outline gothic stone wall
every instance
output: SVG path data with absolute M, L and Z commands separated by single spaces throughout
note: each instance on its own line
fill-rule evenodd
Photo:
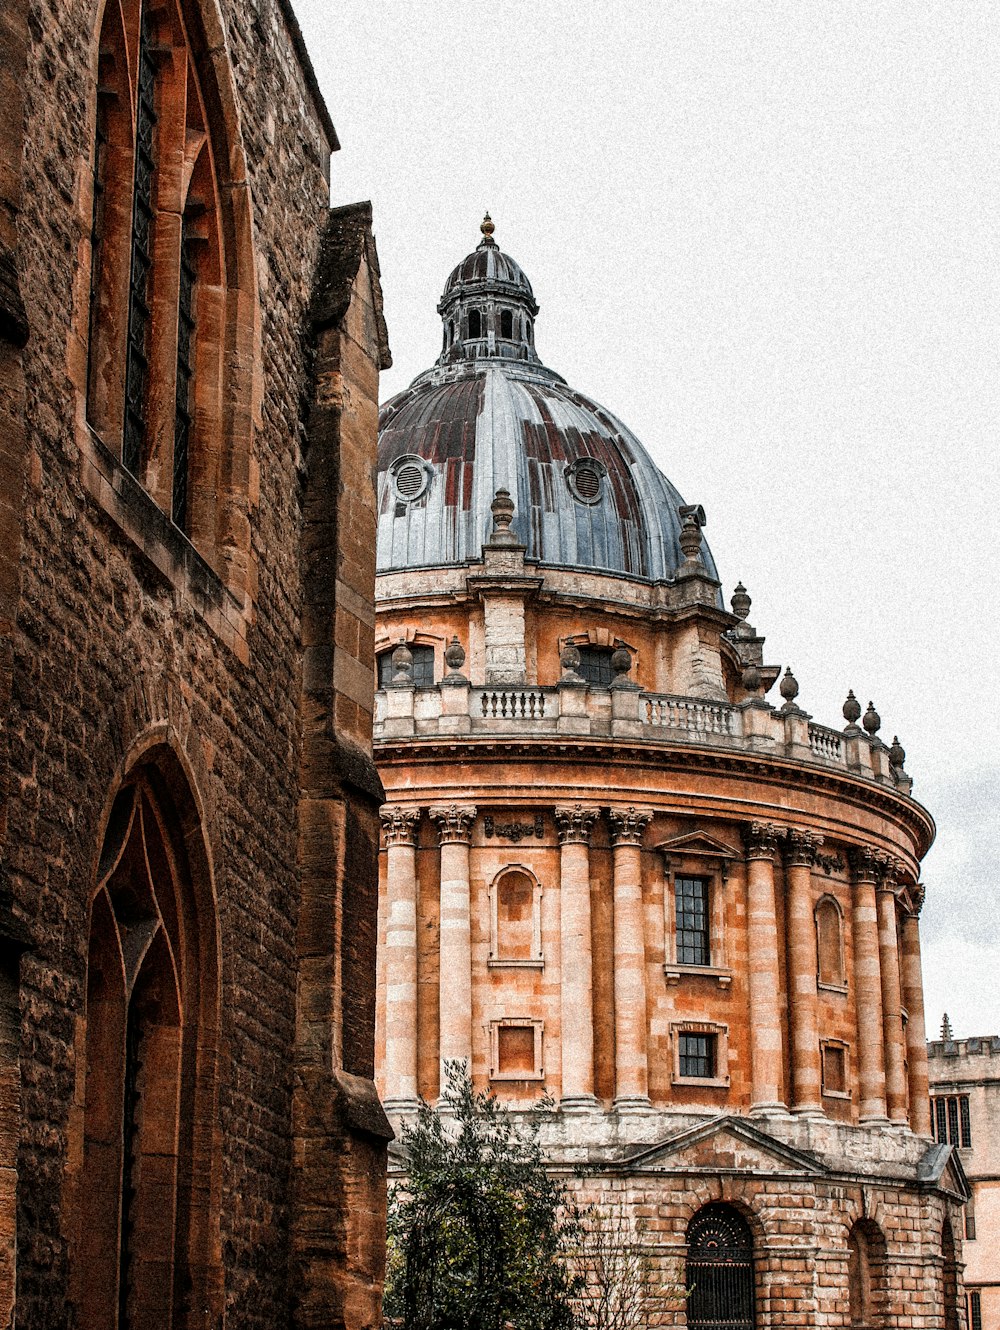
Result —
M 31 940 L 22 964 L 21 1130 L 18 1227 L 18 1324 L 32 1330 L 71 1324 L 66 1292 L 73 1221 L 73 1177 L 81 1148 L 72 1118 L 83 1038 L 88 900 L 110 797 L 135 747 L 155 741 L 172 746 L 195 791 L 214 864 L 221 947 L 221 1011 L 218 1135 L 223 1142 L 221 1247 L 227 1323 L 250 1329 L 287 1323 L 290 1138 L 295 995 L 299 590 L 297 528 L 302 489 L 302 400 L 306 385 L 302 332 L 327 194 L 324 133 L 290 38 L 285 10 L 267 0 L 225 3 L 223 16 L 246 152 L 261 311 L 258 416 L 252 469 L 260 491 L 251 495 L 255 604 L 237 651 L 208 611 L 223 598 L 198 560 L 174 549 L 142 494 L 118 495 L 130 512 L 130 535 L 101 511 L 82 482 L 79 330 L 86 327 L 86 283 L 79 274 L 89 239 L 98 9 L 94 0 L 29 0 L 23 155 L 24 201 L 17 228 L 20 275 L 31 335 L 24 353 L 30 455 L 26 475 L 3 475 L 5 491 L 26 496 L 8 743 L 8 869 L 13 911 Z M 20 125 L 4 116 L 3 129 L 21 156 Z

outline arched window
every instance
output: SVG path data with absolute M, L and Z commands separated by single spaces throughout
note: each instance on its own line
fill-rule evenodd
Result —
M 513 339 L 513 313 L 509 310 L 502 310 L 500 320 L 500 333 L 501 337 L 509 340 Z
M 540 917 L 541 889 L 536 879 L 524 869 L 513 867 L 502 871 L 491 885 L 491 936 L 490 963 L 537 964 L 542 958 Z
M 686 1284 L 689 1294 L 687 1306 L 687 1326 L 710 1330 L 723 1326 L 730 1330 L 752 1330 L 755 1325 L 753 1253 L 752 1235 L 746 1222 L 736 1209 L 723 1204 L 710 1204 L 699 1210 L 689 1223 L 687 1234 Z
M 824 896 L 817 905 L 815 915 L 817 946 L 817 969 L 818 979 L 821 984 L 840 987 L 845 984 L 845 975 L 842 914 L 837 903 L 831 896 Z
M 76 1243 L 75 1294 L 80 1325 L 120 1330 L 145 1324 L 171 1324 L 177 1291 L 204 1287 L 209 1259 L 209 1203 L 214 1109 L 210 1073 L 214 1052 L 209 1043 L 217 1022 L 215 921 L 195 895 L 187 846 L 196 844 L 196 831 L 183 820 L 160 772 L 150 766 L 133 775 L 114 801 L 103 844 L 91 912 L 85 1028 L 85 1084 L 80 1229 Z
M 237 369 L 236 341 L 247 337 L 234 320 L 237 282 L 232 281 L 237 228 L 225 222 L 216 162 L 233 157 L 227 142 L 216 153 L 199 72 L 206 65 L 191 48 L 183 0 L 107 0 L 101 29 L 96 133 L 87 390 L 87 414 L 90 427 L 179 527 L 210 557 L 226 523 L 218 500 L 223 471 L 221 440 L 232 435 L 228 394 L 237 378 L 245 389 L 250 371 Z M 223 236 L 229 233 L 234 253 L 227 254 Z
M 477 339 L 481 337 L 482 333 L 482 320 L 480 311 L 475 309 L 471 309 L 468 316 L 469 339 Z

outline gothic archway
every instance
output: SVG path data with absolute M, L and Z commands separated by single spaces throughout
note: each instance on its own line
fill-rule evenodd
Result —
M 688 1225 L 687 1238 L 686 1285 L 688 1290 L 687 1325 L 701 1330 L 755 1330 L 753 1243 L 750 1227 L 736 1209 L 724 1204 L 709 1204 L 697 1212 Z
M 215 914 L 197 857 L 200 830 L 185 806 L 175 758 L 161 751 L 165 772 L 152 760 L 133 771 L 117 793 L 107 822 L 91 904 L 83 1088 L 83 1159 L 74 1291 L 80 1322 L 93 1330 L 134 1330 L 145 1325 L 187 1326 L 211 1260 L 204 1241 L 212 1227 L 211 1150 L 206 1150 L 206 1125 L 212 1118 L 218 975 Z

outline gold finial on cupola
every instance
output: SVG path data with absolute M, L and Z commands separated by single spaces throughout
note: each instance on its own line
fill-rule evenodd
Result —
M 492 239 L 496 227 L 487 211 L 481 224 L 480 229 L 484 236 L 488 239 Z

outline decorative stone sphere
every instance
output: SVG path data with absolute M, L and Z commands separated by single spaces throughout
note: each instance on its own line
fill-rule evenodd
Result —
M 616 675 L 622 675 L 626 674 L 631 670 L 632 660 L 630 652 L 623 646 L 619 646 L 611 655 L 610 663 L 612 668 Z
M 761 685 L 761 674 L 757 664 L 748 664 L 744 669 L 742 673 L 742 684 L 745 690 L 749 692 L 754 692 L 758 691 Z
M 860 704 L 857 700 L 853 690 L 850 690 L 843 706 L 842 713 L 845 720 L 851 725 L 856 725 L 862 710 Z
M 393 652 L 391 658 L 394 671 L 394 681 L 408 681 L 412 673 L 413 655 L 402 639 Z
M 870 700 L 868 706 L 865 712 L 862 722 L 863 727 L 870 736 L 875 736 L 881 725 L 881 718 Z
M 900 743 L 898 736 L 894 736 L 892 744 L 889 750 L 889 760 L 892 766 L 900 770 L 905 766 L 906 754 L 905 750 Z
M 577 648 L 571 645 L 566 645 L 563 649 L 560 656 L 560 663 L 564 672 L 570 674 L 576 673 L 581 661 L 580 653 Z

